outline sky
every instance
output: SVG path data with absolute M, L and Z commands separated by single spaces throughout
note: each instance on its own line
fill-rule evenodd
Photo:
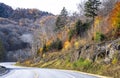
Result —
M 68 12 L 72 12 L 77 11 L 77 6 L 80 2 L 81 1 L 83 0 L 0 0 L 0 2 L 4 3 L 11 6 L 14 10 L 15 9 L 19 7 L 20 8 L 36 8 L 42 11 L 45 11 L 55 14 L 55 15 L 60 14 L 61 11 L 64 6 L 66 8 Z

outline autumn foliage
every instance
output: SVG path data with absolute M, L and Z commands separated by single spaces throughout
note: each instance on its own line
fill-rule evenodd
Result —
M 119 35 L 120 35 L 119 31 L 120 27 L 120 2 L 117 2 L 109 17 L 109 22 L 111 26 L 108 27 L 111 29 L 112 29 L 114 34 Z
M 46 33 L 42 33 L 43 37 L 40 38 L 44 38 L 43 41 L 44 39 L 43 45 L 39 47 L 39 53 L 50 52 L 62 50 L 69 50 L 73 48 L 76 49 L 78 49 L 80 45 L 84 45 L 88 43 L 86 42 L 91 40 L 89 39 L 88 38 L 88 34 L 90 34 L 92 30 L 91 31 L 92 27 L 92 25 L 90 20 L 86 21 L 81 20 L 77 20 L 73 22 L 65 25 L 65 26 L 62 27 L 62 30 L 57 31 L 52 34 L 51 34 L 48 32 L 45 34 Z M 120 25 L 120 2 L 119 2 L 117 3 L 116 3 L 113 9 L 109 14 L 110 15 L 106 16 L 99 15 L 95 17 L 94 26 L 94 39 L 96 42 L 100 42 L 106 40 L 108 38 L 109 38 L 117 36 L 119 35 Z M 40 22 L 41 26 L 44 27 L 44 26 L 49 27 L 49 25 L 45 25 L 49 19 L 53 18 L 54 17 L 50 16 L 46 18 L 45 18 L 41 21 Z M 108 37 L 107 34 L 110 34 L 110 36 Z M 50 35 L 45 35 L 48 34 Z

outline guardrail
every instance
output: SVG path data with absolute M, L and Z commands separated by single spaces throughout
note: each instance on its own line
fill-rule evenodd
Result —
M 0 76 L 7 74 L 9 71 L 10 70 L 2 66 L 0 66 Z

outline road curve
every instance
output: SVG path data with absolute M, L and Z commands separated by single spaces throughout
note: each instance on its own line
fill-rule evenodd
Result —
M 8 73 L 4 75 L 0 76 L 0 78 L 105 78 L 105 77 L 94 75 L 89 74 L 89 75 L 85 73 L 76 72 L 74 71 L 62 70 L 52 69 L 38 68 L 24 67 L 14 66 L 15 63 L 8 62 L 6 63 L 0 63 L 1 66 L 4 66 L 9 69 L 9 73 Z

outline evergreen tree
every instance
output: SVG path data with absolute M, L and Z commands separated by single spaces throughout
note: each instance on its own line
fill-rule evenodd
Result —
M 84 8 L 85 6 L 85 16 L 95 18 L 93 17 L 97 16 L 98 12 L 97 14 L 98 10 L 98 9 L 101 3 L 99 0 L 88 0 L 85 4 Z
M 80 35 L 81 30 L 82 26 L 82 24 L 81 20 L 78 20 L 76 23 L 75 28 L 76 34 L 79 35 Z
M 85 23 L 84 23 L 80 20 L 78 20 L 75 25 L 76 36 L 77 35 L 79 35 L 81 38 L 83 35 L 89 27 L 89 25 L 90 25 L 88 21 Z
M 60 14 L 57 18 L 56 23 L 56 28 L 57 30 L 65 26 L 67 22 L 67 17 L 68 13 L 65 7 L 62 8 L 64 9 L 62 9 Z
M 84 9 L 85 7 L 85 16 L 90 17 L 92 18 L 93 22 L 93 33 L 94 31 L 94 22 L 95 16 L 99 15 L 98 14 L 98 10 L 101 3 L 100 0 L 88 0 L 85 4 Z
M 60 16 L 63 16 L 65 19 L 67 17 L 68 13 L 65 7 L 63 7 L 63 10 L 62 8 Z

